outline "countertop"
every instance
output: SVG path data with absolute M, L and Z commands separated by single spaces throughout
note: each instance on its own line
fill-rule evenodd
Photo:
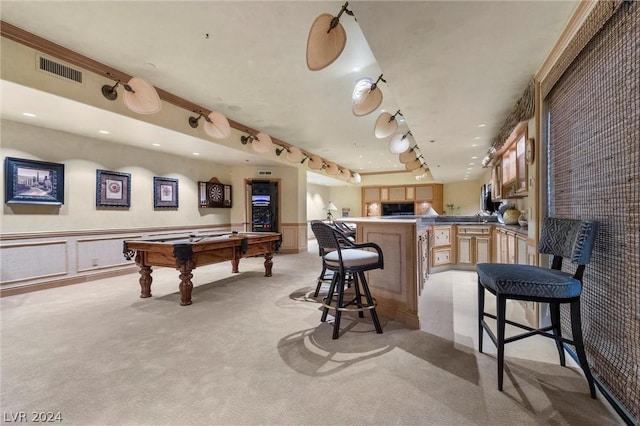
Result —
M 528 228 L 517 225 L 506 225 L 497 221 L 497 216 L 429 216 L 407 215 L 399 216 L 380 216 L 358 217 L 341 218 L 335 219 L 345 222 L 352 222 L 357 224 L 359 222 L 376 223 L 416 223 L 420 227 L 444 225 L 479 225 L 494 226 L 521 234 L 528 235 Z

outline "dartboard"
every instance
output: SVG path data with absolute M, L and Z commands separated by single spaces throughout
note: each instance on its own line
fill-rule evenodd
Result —
M 209 189 L 209 197 L 211 201 L 217 203 L 222 202 L 223 198 L 223 189 L 221 185 L 211 185 Z

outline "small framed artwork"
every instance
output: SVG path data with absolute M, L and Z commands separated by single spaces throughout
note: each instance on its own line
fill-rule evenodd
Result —
M 178 209 L 178 179 L 167 178 L 163 177 L 154 177 L 154 208 L 171 208 Z
M 96 181 L 96 207 L 122 207 L 126 208 L 130 207 L 131 187 L 131 175 L 127 173 L 123 173 L 103 170 L 97 170 Z
M 58 205 L 64 204 L 64 164 L 5 157 L 5 203 L 10 204 L 35 204 Z
M 350 208 L 342 208 L 342 217 L 349 217 L 350 215 Z

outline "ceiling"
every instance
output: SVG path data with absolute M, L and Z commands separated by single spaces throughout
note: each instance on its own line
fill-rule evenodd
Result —
M 578 1 L 359 1 L 348 4 L 358 21 L 345 14 L 340 18 L 347 34 L 347 45 L 339 59 L 321 71 L 308 71 L 305 58 L 307 37 L 312 21 L 321 13 L 337 14 L 344 2 L 322 1 L 18 1 L 2 0 L 2 20 L 131 75 L 142 77 L 157 87 L 209 109 L 219 111 L 231 119 L 359 173 L 373 173 L 405 170 L 397 155 L 389 153 L 387 140 L 376 139 L 372 128 L 382 109 L 393 113 L 400 109 L 404 118 L 400 130 L 411 131 L 434 179 L 444 183 L 477 178 L 485 173 L 480 164 L 504 120 L 551 49 L 577 5 Z M 211 144 L 212 139 L 200 139 L 3 81 L 2 92 L 2 117 L 121 143 L 127 143 L 187 156 L 199 151 L 202 158 L 214 158 L 217 163 L 234 164 L 249 162 L 259 165 L 275 164 L 273 159 Z M 380 109 L 364 117 L 355 117 L 351 110 L 351 95 L 355 82 L 362 77 L 376 78 L 382 73 L 387 83 L 379 83 L 384 96 Z M 309 173 L 309 182 L 323 184 L 345 184 L 317 173 Z M 39 111 L 31 119 L 21 114 L 37 107 Z M 109 135 L 96 135 L 97 129 L 110 129 Z M 159 147 L 150 147 L 151 142 L 168 141 Z

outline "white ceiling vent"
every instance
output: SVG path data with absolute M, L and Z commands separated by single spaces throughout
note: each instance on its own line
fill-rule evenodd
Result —
M 258 176 L 270 176 L 272 175 L 272 171 L 270 170 L 258 170 Z
M 83 80 L 83 73 L 79 70 L 40 55 L 37 55 L 36 59 L 37 61 L 37 69 L 41 71 L 55 75 L 66 80 L 82 84 Z

